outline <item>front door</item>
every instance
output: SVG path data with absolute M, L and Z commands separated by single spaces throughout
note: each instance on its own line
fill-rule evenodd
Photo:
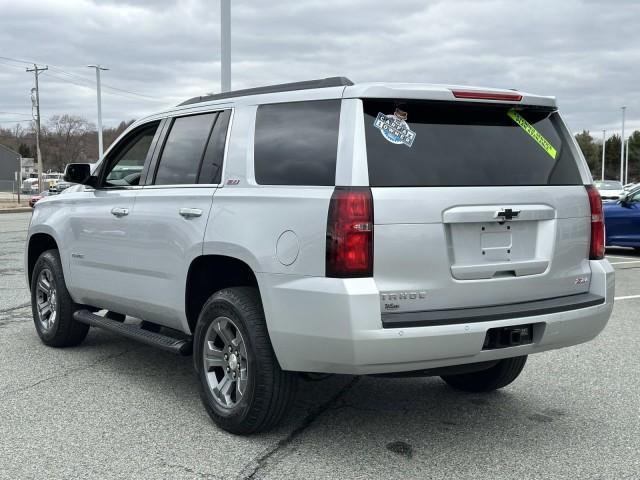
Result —
M 97 188 L 85 187 L 82 191 L 65 193 L 74 206 L 68 210 L 70 230 L 69 235 L 70 288 L 76 302 L 126 313 L 127 306 L 134 302 L 131 285 L 136 281 L 137 273 L 132 267 L 132 220 L 135 198 L 141 187 L 140 182 L 145 167 L 150 161 L 160 122 L 153 122 L 137 128 L 111 148 L 99 168 Z

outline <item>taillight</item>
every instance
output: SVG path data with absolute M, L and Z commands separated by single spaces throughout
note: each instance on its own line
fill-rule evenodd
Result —
M 522 95 L 516 93 L 498 92 L 469 91 L 458 90 L 451 90 L 455 98 L 470 99 L 492 100 L 505 101 L 509 101 L 518 102 L 522 100 Z
M 373 201 L 370 188 L 366 187 L 336 187 L 330 201 L 328 216 L 326 247 L 326 276 L 343 278 L 350 277 L 367 277 L 373 275 Z
M 591 217 L 591 232 L 589 258 L 592 260 L 599 260 L 604 258 L 605 248 L 604 218 L 601 197 L 595 186 L 591 185 L 587 185 L 586 188 L 588 195 L 590 205 Z

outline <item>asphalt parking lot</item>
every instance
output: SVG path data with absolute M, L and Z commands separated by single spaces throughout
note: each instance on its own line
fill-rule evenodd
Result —
M 616 302 L 613 317 L 604 332 L 593 342 L 567 349 L 532 356 L 519 379 L 504 390 L 486 395 L 456 393 L 438 379 L 386 379 L 370 377 L 334 377 L 323 381 L 302 383 L 297 403 L 281 429 L 265 435 L 238 438 L 216 428 L 201 406 L 190 358 L 181 358 L 93 329 L 80 347 L 58 350 L 42 346 L 33 327 L 28 292 L 23 273 L 23 249 L 30 213 L 0 215 L 0 444 L 0 478 L 211 478 L 216 479 L 257 478 L 343 478 L 526 479 L 533 478 L 640 479 L 640 314 L 640 255 L 624 250 L 607 252 L 617 271 Z

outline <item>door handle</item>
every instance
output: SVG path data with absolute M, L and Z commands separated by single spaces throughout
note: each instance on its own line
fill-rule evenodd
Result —
M 129 211 L 128 208 L 116 207 L 115 207 L 111 209 L 111 214 L 112 214 L 117 217 L 122 217 L 128 215 Z
M 179 214 L 185 218 L 192 218 L 199 217 L 201 216 L 203 212 L 201 209 L 195 208 L 180 208 L 179 210 Z

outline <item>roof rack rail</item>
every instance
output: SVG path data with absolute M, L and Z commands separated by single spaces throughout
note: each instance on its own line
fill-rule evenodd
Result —
M 188 105 L 203 102 L 236 97 L 290 91 L 310 89 L 336 87 L 353 85 L 352 81 L 345 77 L 328 77 L 328 78 L 289 83 L 279 84 L 261 87 L 238 90 L 210 95 L 194 97 L 179 104 L 178 106 Z

